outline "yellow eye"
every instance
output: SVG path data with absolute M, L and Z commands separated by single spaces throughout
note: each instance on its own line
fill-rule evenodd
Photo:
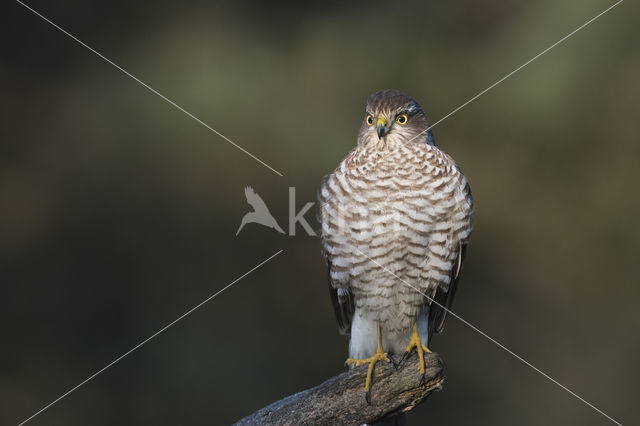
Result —
M 401 125 L 405 125 L 407 122 L 407 115 L 405 114 L 401 114 L 396 117 L 396 122 Z
M 368 125 L 369 126 L 373 125 L 373 123 L 374 121 L 372 116 L 370 115 L 368 115 L 366 119 L 366 121 Z

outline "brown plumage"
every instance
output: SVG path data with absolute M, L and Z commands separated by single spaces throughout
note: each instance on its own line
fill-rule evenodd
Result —
M 376 354 L 378 326 L 383 349 L 392 354 L 402 352 L 409 344 L 414 324 L 421 341 L 426 344 L 433 333 L 442 332 L 447 312 L 429 301 L 429 297 L 445 307 L 451 307 L 471 230 L 472 200 L 469 186 L 466 179 L 451 157 L 436 147 L 423 110 L 414 99 L 399 91 L 387 90 L 370 95 L 358 137 L 357 145 L 323 182 L 319 196 L 323 251 L 328 263 L 329 287 L 340 331 L 351 335 L 349 352 L 352 358 L 366 358 Z M 412 288 L 391 274 L 388 270 L 417 289 Z

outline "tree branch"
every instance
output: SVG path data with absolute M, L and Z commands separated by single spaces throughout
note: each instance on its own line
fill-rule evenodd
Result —
M 360 425 L 373 423 L 387 416 L 410 410 L 435 390 L 440 390 L 444 379 L 442 359 L 435 353 L 425 354 L 425 375 L 423 381 L 419 372 L 419 361 L 415 351 L 404 364 L 397 369 L 390 363 L 380 362 L 376 364 L 371 394 L 371 404 L 366 403 L 364 387 L 367 370 L 366 365 L 355 368 L 333 377 L 315 387 L 284 398 L 269 405 L 238 421 L 235 426 L 253 425 L 348 424 Z

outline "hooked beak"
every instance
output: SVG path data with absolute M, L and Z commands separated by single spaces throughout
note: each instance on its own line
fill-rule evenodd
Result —
M 376 126 L 376 131 L 379 138 L 380 139 L 388 133 L 388 129 L 386 120 L 384 117 L 380 117 L 377 121 Z

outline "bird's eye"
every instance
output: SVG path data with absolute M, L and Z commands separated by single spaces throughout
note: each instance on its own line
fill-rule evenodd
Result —
M 366 121 L 368 125 L 369 126 L 373 125 L 373 123 L 374 121 L 372 116 L 370 115 L 368 115 L 366 119 Z
M 407 122 L 407 115 L 405 114 L 401 114 L 396 117 L 396 122 L 401 125 L 405 125 Z

